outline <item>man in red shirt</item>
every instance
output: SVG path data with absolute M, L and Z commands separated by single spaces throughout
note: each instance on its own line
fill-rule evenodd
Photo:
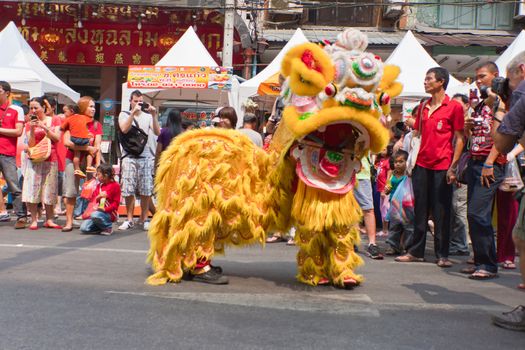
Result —
M 0 169 L 7 183 L 9 192 L 11 192 L 13 197 L 13 205 L 18 218 L 14 228 L 25 228 L 26 223 L 25 212 L 23 209 L 21 199 L 21 190 L 19 184 L 16 163 L 16 152 L 17 138 L 22 134 L 24 122 L 23 121 L 23 116 L 19 116 L 17 111 L 10 107 L 9 97 L 11 93 L 11 87 L 9 83 L 4 81 L 0 81 Z
M 421 134 L 421 143 L 415 168 L 412 175 L 415 203 L 415 221 L 413 237 L 407 243 L 407 254 L 395 259 L 399 262 L 412 262 L 423 261 L 425 252 L 428 216 L 432 213 L 434 224 L 434 247 L 438 267 L 449 267 L 453 265 L 448 258 L 449 252 L 449 240 L 451 224 L 452 183 L 456 181 L 456 170 L 457 162 L 464 146 L 463 130 L 464 126 L 464 114 L 462 106 L 456 100 L 451 100 L 445 92 L 449 79 L 449 74 L 447 70 L 439 67 L 429 69 L 426 75 L 424 83 L 426 93 L 431 94 L 431 99 L 421 105 L 414 124 L 415 130 Z M 455 148 L 452 144 L 456 137 Z

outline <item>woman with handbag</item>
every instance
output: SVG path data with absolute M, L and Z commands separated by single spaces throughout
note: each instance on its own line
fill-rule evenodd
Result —
M 56 229 L 63 228 L 53 222 L 54 214 L 54 207 L 57 203 L 58 185 L 58 169 L 56 145 L 60 138 L 60 120 L 57 116 L 51 117 L 46 115 L 46 109 L 51 108 L 48 102 L 42 97 L 36 97 L 30 100 L 30 119 L 26 124 L 26 132 L 28 140 L 28 147 L 27 152 L 29 160 L 26 165 L 24 172 L 24 178 L 22 192 L 22 201 L 26 203 L 31 215 L 31 223 L 29 227 L 30 230 L 38 230 L 37 222 L 38 204 L 43 203 L 46 210 L 46 220 L 43 226 L 47 228 Z

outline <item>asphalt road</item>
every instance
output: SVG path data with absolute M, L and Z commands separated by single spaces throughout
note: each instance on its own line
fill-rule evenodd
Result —
M 512 332 L 491 325 L 490 316 L 525 303 L 525 294 L 515 288 L 519 279 L 517 271 L 503 271 L 499 279 L 488 281 L 472 281 L 458 273 L 466 258 L 456 259 L 457 265 L 445 271 L 430 263 L 400 264 L 389 258 L 382 261 L 373 261 L 365 257 L 366 265 L 358 270 L 367 278 L 363 285 L 351 291 L 322 287 L 312 288 L 295 282 L 295 248 L 280 244 L 228 250 L 226 255 L 215 260 L 230 278 L 230 285 L 216 286 L 190 282 L 154 287 L 143 284 L 150 271 L 144 262 L 148 245 L 146 233 L 138 229 L 108 237 L 41 229 L 37 231 L 13 230 L 10 223 L 0 225 L 0 349 L 319 349 L 523 349 L 525 345 L 525 332 Z

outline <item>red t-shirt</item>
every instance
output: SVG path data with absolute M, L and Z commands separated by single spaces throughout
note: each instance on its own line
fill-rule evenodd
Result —
M 421 167 L 433 170 L 448 170 L 451 165 L 454 151 L 453 147 L 454 131 L 463 131 L 464 125 L 464 114 L 463 109 L 459 102 L 450 99 L 448 95 L 446 95 L 441 105 L 429 116 L 429 108 L 431 101 L 425 103 L 425 107 L 422 113 L 417 112 L 414 126 L 417 131 L 419 128 L 419 120 L 422 115 L 422 120 L 421 143 L 416 164 Z
M 116 221 L 121 197 L 121 191 L 120 186 L 116 181 L 111 181 L 106 184 L 101 184 L 97 186 L 93 194 L 92 198 L 96 198 L 101 191 L 107 194 L 105 207 L 104 208 L 104 212 L 110 214 L 112 221 Z M 98 203 L 100 202 L 100 198 L 97 202 Z
M 492 149 L 494 142 L 491 135 L 493 126 L 493 116 L 491 108 L 482 103 L 476 107 L 471 117 L 474 119 L 480 118 L 482 124 L 475 123 L 471 133 L 470 146 L 470 154 L 474 156 L 482 156 L 487 157 Z M 506 164 L 506 157 L 501 154 L 499 154 L 495 162 L 502 164 Z
M 8 107 L 10 106 L 6 103 L 0 106 L 0 120 L 1 128 L 12 129 L 16 129 L 16 125 L 23 122 L 18 120 L 18 113 L 15 109 Z M 0 154 L 8 156 L 16 157 L 17 137 L 11 137 L 3 135 L 0 135 Z
M 87 125 L 88 127 L 88 131 L 93 135 L 93 139 L 98 135 L 103 135 L 103 131 L 101 123 L 97 121 L 93 121 Z M 69 149 L 68 148 L 66 155 L 66 159 L 68 159 L 72 161 L 74 157 L 74 152 Z M 93 146 L 93 142 L 90 142 L 90 145 Z
M 54 162 L 58 162 L 57 149 L 57 142 L 51 142 L 51 152 L 50 157 L 46 161 Z M 45 130 L 39 127 L 35 127 L 34 132 L 35 140 L 35 144 L 41 141 L 46 135 Z M 51 119 L 51 124 L 48 126 L 52 129 L 54 129 L 58 126 L 59 128 L 62 122 L 58 116 L 52 116 Z M 29 138 L 30 126 L 30 122 L 27 122 L 25 126 L 25 130 L 28 140 Z M 47 120 L 48 116 L 44 119 Z

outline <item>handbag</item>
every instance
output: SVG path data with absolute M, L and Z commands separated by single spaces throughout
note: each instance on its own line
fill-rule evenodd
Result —
M 52 143 L 50 139 L 46 136 L 34 146 L 27 149 L 28 156 L 30 160 L 34 163 L 40 163 L 46 161 L 50 157 L 51 153 Z M 50 118 L 46 118 L 46 123 L 50 128 Z
M 469 148 L 470 150 L 470 139 L 469 139 L 465 147 L 458 160 L 457 165 L 457 172 L 456 170 L 457 177 L 457 181 L 462 184 L 467 184 L 467 175 L 468 165 L 470 158 L 471 158 Z
M 423 111 L 429 101 L 425 101 L 424 103 L 420 105 L 419 114 L 419 120 L 418 135 L 412 137 L 410 144 L 410 148 L 409 155 L 407 161 L 407 173 L 410 177 L 412 174 L 412 172 L 416 165 L 418 155 L 420 148 L 421 143 L 422 127 Z

